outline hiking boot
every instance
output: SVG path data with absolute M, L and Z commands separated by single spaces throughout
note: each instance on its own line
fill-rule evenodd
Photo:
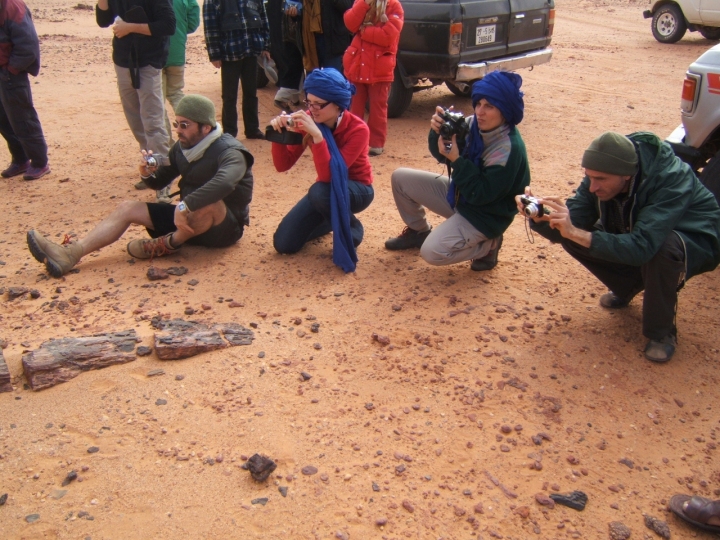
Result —
M 127 250 L 129 254 L 135 258 L 142 259 L 151 259 L 158 257 L 169 255 L 176 253 L 179 249 L 171 246 L 170 240 L 173 233 L 166 234 L 168 235 L 146 240 L 142 239 L 137 239 L 132 241 L 127 244 Z
M 149 187 L 142 178 L 140 181 L 134 184 L 134 188 L 137 190 L 144 190 L 149 189 Z
M 498 245 L 482 258 L 472 260 L 470 267 L 472 271 L 484 271 L 493 269 L 498 264 L 498 256 L 503 240 L 503 236 L 500 236 Z
M 384 152 L 384 148 L 380 147 L 369 147 L 369 150 L 368 155 L 371 156 L 378 156 L 380 155 Z
M 156 203 L 164 203 L 168 204 L 172 202 L 171 191 L 170 185 L 160 190 L 156 190 Z
M 257 130 L 248 134 L 246 134 L 246 139 L 251 139 L 264 140 L 265 136 L 263 132 L 258 129 Z
M 631 301 L 633 297 L 627 298 L 621 298 L 611 291 L 601 296 L 599 302 L 601 306 L 610 309 L 617 309 L 627 307 Z
M 52 277 L 59 278 L 70 271 L 78 262 L 83 254 L 82 246 L 78 243 L 70 243 L 68 236 L 62 245 L 50 241 L 45 238 L 36 230 L 32 230 L 27 233 L 27 242 L 30 252 L 37 261 L 44 264 L 48 272 Z
M 386 250 L 405 250 L 415 248 L 420 248 L 431 231 L 431 230 L 420 232 L 414 230 L 406 226 L 398 237 L 388 239 L 385 243 Z
M 44 165 L 46 166 L 40 167 L 35 167 L 31 165 L 28 167 L 23 176 L 23 179 L 29 181 L 36 180 L 47 174 L 51 172 L 49 164 Z
M 644 351 L 645 357 L 649 360 L 658 363 L 668 362 L 674 354 L 677 343 L 676 337 L 671 334 L 658 341 L 656 340 L 649 340 Z
M 5 178 L 10 178 L 21 174 L 26 172 L 30 166 L 30 162 L 29 160 L 22 164 L 12 162 L 7 168 L 0 173 L 0 177 L 1 176 Z

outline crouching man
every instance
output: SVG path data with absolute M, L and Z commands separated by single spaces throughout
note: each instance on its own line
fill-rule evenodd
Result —
M 637 294 L 643 290 L 643 335 L 649 339 L 645 349 L 646 358 L 655 362 L 668 362 L 675 351 L 677 331 L 675 320 L 678 291 L 690 277 L 715 269 L 720 261 L 720 209 L 713 195 L 699 181 L 691 169 L 674 155 L 670 146 L 651 133 L 641 132 L 626 136 L 607 131 L 592 142 L 583 155 L 584 178 L 575 195 L 564 204 L 556 197 L 543 197 L 536 201 L 551 212 L 534 218 L 532 228 L 553 241 L 560 241 L 567 252 L 576 259 L 611 290 L 600 298 L 600 306 L 609 309 L 625 308 Z M 516 201 L 520 212 L 533 203 L 518 195 Z M 532 196 L 528 187 L 525 196 Z
M 155 167 L 150 156 L 145 156 L 140 171 L 147 184 L 156 191 L 168 185 L 180 175 L 179 185 L 182 201 L 177 205 L 128 201 L 120 203 L 113 213 L 99 224 L 82 239 L 61 245 L 49 241 L 34 229 L 27 233 L 28 247 L 35 259 L 44 264 L 52 277 L 60 277 L 70 271 L 82 257 L 118 240 L 130 225 L 137 224 L 146 227 L 151 239 L 132 240 L 127 246 L 128 253 L 136 258 L 149 259 L 174 253 L 185 243 L 210 247 L 228 247 L 242 238 L 244 226 L 249 224 L 249 208 L 253 186 L 252 166 L 254 159 L 248 150 L 231 135 L 224 134 L 216 122 L 214 105 L 209 99 L 198 95 L 187 95 L 177 104 L 175 124 L 178 139 L 170 151 L 170 165 Z

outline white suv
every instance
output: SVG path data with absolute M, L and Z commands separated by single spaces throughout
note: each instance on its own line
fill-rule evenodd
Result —
M 666 140 L 673 148 L 676 155 L 689 164 L 695 171 L 702 170 L 699 174 L 700 180 L 720 200 L 720 45 L 716 45 L 700 56 L 689 68 L 686 74 L 682 89 L 681 112 L 682 123 Z
M 687 30 L 700 32 L 705 39 L 720 40 L 720 0 L 649 0 L 652 5 L 651 9 L 643 12 L 644 18 L 652 18 L 651 30 L 656 40 L 662 43 L 674 43 L 680 40 L 685 34 Z

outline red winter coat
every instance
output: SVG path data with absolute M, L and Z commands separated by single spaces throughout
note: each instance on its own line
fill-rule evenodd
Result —
M 404 19 L 404 13 L 399 0 L 388 0 L 386 9 L 387 23 L 379 22 L 369 26 L 363 26 L 363 21 L 371 6 L 363 0 L 355 0 L 354 6 L 344 13 L 345 26 L 355 35 L 343 58 L 344 73 L 347 79 L 354 83 L 370 84 L 380 82 L 392 82 L 394 77 L 393 73 L 396 63 L 396 57 L 400 35 Z

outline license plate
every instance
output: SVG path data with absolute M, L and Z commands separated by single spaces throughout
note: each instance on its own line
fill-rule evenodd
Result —
M 483 45 L 488 43 L 492 43 L 495 41 L 496 29 L 496 25 L 490 25 L 486 26 L 480 26 L 476 28 L 476 45 Z

